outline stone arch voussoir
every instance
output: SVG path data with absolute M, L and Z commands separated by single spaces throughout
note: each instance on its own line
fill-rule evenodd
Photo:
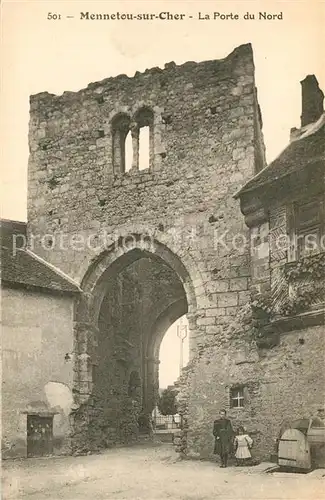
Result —
M 180 248 L 176 249 L 177 253 L 174 250 L 174 244 L 165 237 L 163 242 L 159 240 L 150 233 L 144 230 L 140 232 L 123 231 L 118 238 L 108 249 L 103 251 L 92 259 L 89 266 L 82 279 L 81 283 L 81 287 L 83 291 L 83 298 L 78 302 L 76 320 L 78 319 L 78 306 L 84 310 L 79 312 L 85 318 L 85 306 L 88 310 L 92 308 L 92 302 L 99 297 L 105 286 L 105 277 L 110 273 L 119 273 L 125 266 L 144 255 L 159 258 L 172 268 L 183 284 L 190 313 L 195 311 L 197 307 L 197 300 L 195 292 L 194 282 L 197 283 L 199 274 L 193 259 L 189 253 Z M 91 314 L 87 317 L 93 319 Z

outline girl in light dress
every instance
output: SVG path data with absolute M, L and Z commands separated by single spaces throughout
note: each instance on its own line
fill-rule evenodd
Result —
M 234 440 L 235 450 L 236 448 L 235 456 L 237 461 L 237 465 L 244 465 L 251 457 L 250 450 L 253 444 L 253 441 L 249 435 L 245 431 L 244 427 L 239 427 L 236 435 Z

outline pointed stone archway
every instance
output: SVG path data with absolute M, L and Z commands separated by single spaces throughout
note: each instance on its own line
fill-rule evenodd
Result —
M 146 376 L 144 380 L 145 385 L 144 390 L 144 397 L 145 407 L 150 413 L 154 409 L 157 399 L 159 384 L 159 364 L 160 366 L 159 355 L 160 347 L 163 339 L 170 326 L 187 313 L 188 306 L 185 298 L 180 298 L 171 303 L 168 307 L 163 309 L 160 315 L 156 318 L 155 322 L 151 325 L 150 332 L 147 338 L 146 353 Z
M 91 264 L 82 281 L 83 294 L 75 308 L 75 350 L 76 354 L 74 387 L 75 409 L 72 416 L 73 424 L 73 448 L 89 449 L 108 446 L 120 442 L 130 442 L 136 439 L 139 431 L 139 422 L 150 415 L 155 405 L 158 392 L 159 358 L 159 347 L 164 335 L 171 324 L 185 314 L 189 316 L 189 336 L 195 325 L 196 299 L 190 273 L 178 256 L 166 246 L 156 240 L 143 238 L 135 234 L 127 240 L 121 239 L 98 256 Z

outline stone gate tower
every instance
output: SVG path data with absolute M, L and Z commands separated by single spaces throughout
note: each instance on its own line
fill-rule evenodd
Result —
M 248 44 L 239 47 L 224 59 L 199 63 L 191 62 L 178 66 L 174 63 L 135 74 L 132 78 L 122 75 L 95 83 L 78 92 L 65 92 L 60 96 L 44 93 L 32 96 L 30 101 L 28 221 L 29 243 L 38 254 L 76 280 L 83 290 L 82 298 L 75 304 L 74 359 L 74 445 L 86 447 L 131 440 L 137 433 L 140 413 L 144 417 L 152 411 L 157 390 L 159 345 L 166 330 L 176 319 L 186 313 L 189 320 L 191 353 L 195 353 L 200 342 L 210 336 L 218 336 L 221 321 L 226 322 L 248 298 L 248 252 L 239 245 L 228 248 L 227 244 L 238 234 L 245 235 L 247 230 L 234 193 L 265 164 L 260 114 L 256 96 L 252 47 Z M 149 168 L 143 169 L 139 161 L 142 127 L 149 129 Z M 133 158 L 131 168 L 127 166 L 126 145 L 129 136 L 132 141 Z

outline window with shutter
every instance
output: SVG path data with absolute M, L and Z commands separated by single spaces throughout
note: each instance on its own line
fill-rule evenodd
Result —
M 294 260 L 302 258 L 306 256 L 316 254 L 325 250 L 321 248 L 324 238 L 324 199 L 320 197 L 311 200 L 300 202 L 294 204 L 294 215 L 292 232 L 294 237 Z

